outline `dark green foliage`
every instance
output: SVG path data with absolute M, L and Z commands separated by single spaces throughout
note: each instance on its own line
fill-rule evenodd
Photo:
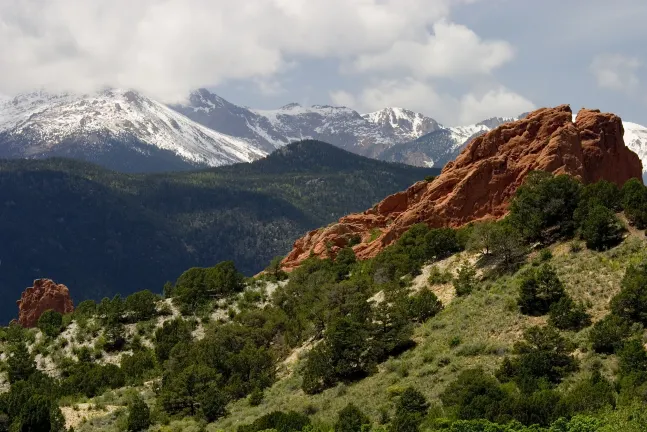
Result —
M 624 319 L 614 314 L 610 314 L 594 324 L 589 335 L 589 339 L 595 352 L 602 353 L 614 353 L 622 344 L 623 339 L 630 335 L 631 331 L 630 324 Z
M 139 291 L 128 296 L 125 301 L 125 309 L 128 314 L 131 321 L 135 322 L 148 320 L 157 315 L 156 304 L 160 297 L 148 290 L 142 290 L 144 291 Z
M 600 204 L 596 204 L 589 209 L 587 215 L 584 219 L 581 226 L 581 235 L 586 244 L 589 249 L 600 250 L 605 250 L 619 243 L 622 239 L 623 226 L 612 210 Z
M 252 423 L 248 425 L 239 426 L 237 430 L 239 432 L 259 432 L 274 429 L 278 432 L 301 432 L 306 426 L 310 425 L 310 419 L 305 415 L 292 411 L 287 412 L 275 411 L 257 419 Z
M 101 320 L 106 325 L 111 325 L 122 322 L 124 318 L 125 308 L 124 302 L 119 293 L 117 294 L 111 299 L 107 298 L 103 298 L 101 302 L 97 306 L 97 313 Z
M 227 413 L 226 407 L 228 402 L 228 398 L 224 392 L 220 389 L 216 383 L 212 383 L 202 393 L 199 398 L 200 408 L 202 415 L 207 421 L 212 422 L 226 415 Z
M 549 310 L 551 305 L 561 299 L 565 294 L 563 285 L 553 268 L 549 264 L 544 264 L 538 268 L 529 268 L 521 277 L 519 291 L 518 304 L 522 313 L 529 315 L 545 315 Z
M 616 184 L 605 180 L 599 180 L 597 182 L 585 185 L 581 190 L 580 203 L 592 203 L 601 204 L 614 211 L 621 211 L 623 206 L 623 196 L 620 190 Z M 634 180 L 630 180 L 632 183 Z
M 533 172 L 528 175 L 523 185 L 518 189 L 510 206 L 510 221 L 527 241 L 549 241 L 558 236 L 566 236 L 572 234 L 575 229 L 574 216 L 579 200 L 581 185 L 573 177 L 566 175 L 553 176 L 552 174 L 544 172 Z
M 12 345 L 9 350 L 9 354 L 7 360 L 7 371 L 9 382 L 13 384 L 19 381 L 23 381 L 28 380 L 31 375 L 36 371 L 36 366 L 33 357 L 29 352 L 24 342 L 20 342 Z
M 64 370 L 61 385 L 63 394 L 74 395 L 82 395 L 88 397 L 94 397 L 109 389 L 119 388 L 125 385 L 126 381 L 125 375 L 119 367 L 112 364 L 100 365 L 92 363 L 79 362 L 71 365 Z
M 469 369 L 462 372 L 445 390 L 441 395 L 441 399 L 444 405 L 449 408 L 452 407 L 456 412 L 456 416 L 460 419 L 477 419 L 482 418 L 494 421 L 498 421 L 508 408 L 506 401 L 507 395 L 500 388 L 498 381 L 493 377 L 487 374 L 481 369 Z
M 561 330 L 572 330 L 576 331 L 588 326 L 591 324 L 591 319 L 582 303 L 575 303 L 571 297 L 565 294 L 561 299 L 556 302 L 551 304 L 549 312 L 549 324 L 550 324 Z
M 120 366 L 126 378 L 129 383 L 137 383 L 141 382 L 146 373 L 154 369 L 156 365 L 156 361 L 154 352 L 148 349 L 136 351 L 131 355 L 126 355 L 122 356 Z
M 638 322 L 643 324 L 647 324 L 647 262 L 640 265 L 628 267 L 622 280 L 621 285 L 621 291 L 611 300 L 611 311 L 618 316 L 633 322 Z
M 162 326 L 155 331 L 155 352 L 157 359 L 161 362 L 168 359 L 172 348 L 180 341 L 186 342 L 192 340 L 191 331 L 188 323 L 180 318 L 174 320 L 165 322 Z
M 415 432 L 419 430 L 419 427 L 427 413 L 428 407 L 428 403 L 425 397 L 416 389 L 408 386 L 401 395 L 396 405 L 396 411 L 389 428 L 389 432 Z
M 31 396 L 23 406 L 19 416 L 13 420 L 11 430 L 26 432 L 53 432 L 64 431 L 64 420 L 60 410 L 52 400 L 45 396 L 36 394 Z
M 616 403 L 616 395 L 612 384 L 607 380 L 597 370 L 592 373 L 590 378 L 580 381 L 566 393 L 564 400 L 571 412 L 592 414 L 608 406 L 615 407 Z
M 280 256 L 274 257 L 265 271 L 268 278 L 272 281 L 280 281 L 284 280 L 288 278 L 288 276 L 286 272 L 282 270 L 281 263 L 284 257 Z
M 625 376 L 637 373 L 647 376 L 647 354 L 641 341 L 636 339 L 631 339 L 623 343 L 621 348 L 618 351 L 618 361 L 619 371 L 621 375 Z
M 509 266 L 517 264 L 521 262 L 526 253 L 526 248 L 520 233 L 508 220 L 498 222 L 484 222 L 476 224 L 472 230 L 468 242 L 468 246 L 471 250 L 493 256 L 496 259 L 504 266 Z
M 639 179 L 631 179 L 624 184 L 622 188 L 622 203 L 625 214 L 631 223 L 639 229 L 643 229 L 647 227 L 647 190 Z
M 511 414 L 514 419 L 526 425 L 536 425 L 547 426 L 560 418 L 569 415 L 568 407 L 558 391 L 551 389 L 542 389 L 531 393 L 522 394 L 511 407 Z
M 405 307 L 407 316 L 413 321 L 421 323 L 434 316 L 443 309 L 443 305 L 434 293 L 427 289 L 423 289 L 415 294 L 406 298 L 404 307 Z
M 453 281 L 453 285 L 456 291 L 456 295 L 461 296 L 469 295 L 478 285 L 478 281 L 476 277 L 476 270 L 473 266 L 468 263 L 464 263 L 458 270 L 456 278 Z
M 244 276 L 238 272 L 232 261 L 225 261 L 220 263 L 213 267 L 207 268 L 199 268 L 195 267 L 186 271 L 177 279 L 173 292 L 174 297 L 186 312 L 195 312 L 197 308 L 212 299 L 217 299 L 235 293 L 240 292 L 243 288 L 243 284 Z
M 436 229 L 430 229 L 428 233 L 425 236 L 425 241 L 427 250 L 425 255 L 427 259 L 440 260 L 448 257 L 462 250 L 464 248 L 460 245 L 456 230 L 449 228 L 438 228 Z
M 211 368 L 203 365 L 191 365 L 180 372 L 176 374 L 165 376 L 158 398 L 158 402 L 165 411 L 171 414 L 186 416 L 195 416 L 200 410 L 200 403 L 203 399 L 210 388 L 218 378 L 217 372 Z
M 130 432 L 139 432 L 147 429 L 150 425 L 150 410 L 148 406 L 140 396 L 136 396 L 131 402 L 128 408 L 127 429 Z
M 108 352 L 119 351 L 124 348 L 126 342 L 125 333 L 125 328 L 123 324 L 119 322 L 112 322 L 105 325 L 103 337 L 105 342 L 102 348 Z
M 346 407 L 339 411 L 337 420 L 334 426 L 334 432 L 363 432 L 362 426 L 371 424 L 370 420 L 357 406 L 350 402 Z
M 25 283 L 47 274 L 56 274 L 59 281 L 74 281 L 76 299 L 112 297 L 117 291 L 125 295 L 146 287 L 159 288 L 192 266 L 207 266 L 232 258 L 243 273 L 250 275 L 261 271 L 274 256 L 284 254 L 303 233 L 337 220 L 346 214 L 365 210 L 388 195 L 402 190 L 438 170 L 386 163 L 358 156 L 321 142 L 308 141 L 287 145 L 283 153 L 277 152 L 257 162 L 197 171 L 142 175 L 119 174 L 81 162 L 60 159 L 44 160 L 16 160 L 0 162 L 0 201 L 2 205 L 0 235 L 0 254 L 3 268 L 13 268 L 11 272 L 0 272 L 0 286 L 5 287 L 8 298 L 18 298 Z M 6 322 L 15 315 L 15 304 L 6 301 L 0 308 L 0 318 Z
M 540 387 L 541 383 L 557 384 L 568 374 L 576 370 L 578 365 L 576 360 L 571 354 L 575 346 L 563 337 L 552 326 L 542 327 L 535 326 L 527 329 L 524 333 L 524 340 L 514 344 L 514 351 L 517 357 L 511 361 L 503 364 L 501 369 L 497 375 L 501 378 L 510 377 L 516 382 L 522 391 L 529 393 Z
M 256 406 L 260 405 L 263 401 L 264 397 L 263 391 L 261 389 L 255 388 L 250 394 L 248 398 L 248 399 L 250 406 Z
M 87 318 L 92 316 L 96 314 L 97 310 L 97 306 L 94 300 L 84 300 L 77 305 L 74 310 L 74 317 L 78 319 L 78 318 L 82 317 Z
M 59 335 L 61 331 L 62 325 L 62 314 L 56 311 L 50 309 L 43 312 L 39 318 L 37 325 L 40 330 L 46 335 L 53 338 Z

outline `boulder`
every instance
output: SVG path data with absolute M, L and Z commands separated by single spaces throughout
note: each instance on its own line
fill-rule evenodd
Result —
M 19 308 L 18 323 L 24 327 L 35 327 L 42 313 L 50 309 L 54 310 L 63 314 L 74 312 L 74 306 L 68 288 L 62 284 L 57 284 L 50 279 L 36 279 L 32 287 L 28 287 L 21 295 L 21 299 L 16 302 Z

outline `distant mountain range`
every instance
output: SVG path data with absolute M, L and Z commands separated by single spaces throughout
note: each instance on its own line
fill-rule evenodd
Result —
M 205 89 L 199 89 L 190 94 L 186 103 L 167 106 L 134 91 L 107 90 L 91 95 L 50 94 L 43 92 L 20 95 L 12 99 L 0 100 L 0 158 L 41 158 L 53 156 L 65 156 L 97 163 L 109 168 L 127 172 L 165 171 L 218 166 L 257 160 L 292 142 L 307 139 L 320 140 L 357 154 L 383 160 L 427 167 L 441 167 L 454 158 L 470 140 L 514 118 L 491 118 L 472 125 L 447 127 L 422 114 L 401 108 L 391 107 L 363 115 L 349 108 L 320 105 L 306 107 L 293 103 L 274 110 L 259 110 L 236 105 Z M 627 145 L 639 154 L 647 171 L 647 128 L 638 124 L 625 122 Z
M 295 239 L 312 229 L 326 225 L 349 213 L 360 211 L 428 176 L 438 174 L 439 170 L 383 162 L 359 156 L 321 142 L 305 141 L 285 146 L 262 160 L 196 171 L 132 175 L 107 170 L 93 164 L 65 159 L 0 161 L 0 292 L 9 300 L 0 304 L 0 320 L 5 324 L 16 311 L 14 300 L 36 278 L 47 277 L 70 287 L 75 301 L 129 293 L 146 288 L 159 292 L 166 280 L 173 280 L 191 266 L 210 266 L 222 260 L 233 260 L 242 272 L 250 276 L 261 270 L 275 257 L 289 251 Z

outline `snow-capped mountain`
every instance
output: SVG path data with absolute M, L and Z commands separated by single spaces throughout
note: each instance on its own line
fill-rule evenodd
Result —
M 465 145 L 474 138 L 506 122 L 515 120 L 515 118 L 494 117 L 472 125 L 452 127 L 447 127 L 435 123 L 439 126 L 429 133 L 407 143 L 391 147 L 380 154 L 379 158 L 387 161 L 400 162 L 416 166 L 441 167 L 455 158 Z
M 230 136 L 198 124 L 161 103 L 148 98 L 134 91 L 111 89 L 87 95 L 55 94 L 40 92 L 19 95 L 11 99 L 0 100 L 0 157 L 11 158 L 19 157 L 32 158 L 64 156 L 87 160 L 115 169 L 125 171 L 157 171 L 206 166 L 217 166 L 241 162 L 249 162 L 263 157 L 269 152 L 244 139 Z
M 233 104 L 203 88 L 192 93 L 187 104 L 170 106 L 174 109 L 201 124 L 227 134 L 248 140 L 266 151 L 281 147 L 291 142 L 306 139 L 315 139 L 327 142 L 352 152 L 366 156 L 377 157 L 380 152 L 392 146 L 412 140 L 435 128 L 437 124 L 434 120 L 408 110 L 390 108 L 374 113 L 363 115 L 349 108 L 320 105 L 305 107 L 293 102 L 278 109 L 268 110 L 251 109 Z
M 397 107 L 389 107 L 372 113 L 362 114 L 362 117 L 368 121 L 382 128 L 385 133 L 395 135 L 402 142 L 412 141 L 424 135 L 439 129 L 442 127 L 435 120 L 420 113 Z
M 635 123 L 627 122 L 623 122 L 624 132 L 624 140 L 626 145 L 639 156 L 643 165 L 643 180 L 647 182 L 647 127 Z

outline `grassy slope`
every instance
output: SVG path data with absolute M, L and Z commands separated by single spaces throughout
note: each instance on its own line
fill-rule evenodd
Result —
M 381 366 L 380 372 L 357 383 L 339 386 L 314 396 L 307 396 L 300 389 L 300 380 L 298 373 L 278 382 L 267 391 L 265 401 L 259 407 L 251 407 L 244 399 L 235 403 L 230 408 L 231 414 L 216 425 L 228 431 L 235 425 L 246 423 L 259 416 L 277 409 L 315 412 L 313 419 L 323 421 L 334 419 L 338 411 L 351 401 L 359 406 L 376 422 L 379 418 L 380 407 L 391 407 L 389 395 L 397 389 L 411 385 L 419 389 L 434 403 L 438 395 L 463 369 L 478 366 L 493 371 L 519 338 L 524 329 L 532 325 L 545 323 L 546 317 L 529 317 L 520 314 L 516 305 L 517 290 L 516 279 L 511 276 L 505 276 L 492 282 L 488 282 L 479 290 L 464 298 L 456 298 L 438 315 L 415 330 L 416 347 L 397 358 L 390 359 Z M 609 299 L 619 291 L 621 279 L 627 266 L 647 258 L 644 235 L 633 235 L 620 245 L 609 251 L 601 253 L 584 250 L 578 253 L 571 253 L 567 244 L 556 244 L 552 248 L 554 255 L 552 261 L 569 294 L 576 300 L 586 301 L 595 320 L 606 314 Z M 601 359 L 609 373 L 613 365 L 609 358 L 580 350 L 577 354 L 582 361 L 582 374 L 594 358 Z M 581 346 L 585 346 L 589 328 L 568 335 Z M 457 347 L 450 347 L 450 341 L 458 336 L 461 342 Z

